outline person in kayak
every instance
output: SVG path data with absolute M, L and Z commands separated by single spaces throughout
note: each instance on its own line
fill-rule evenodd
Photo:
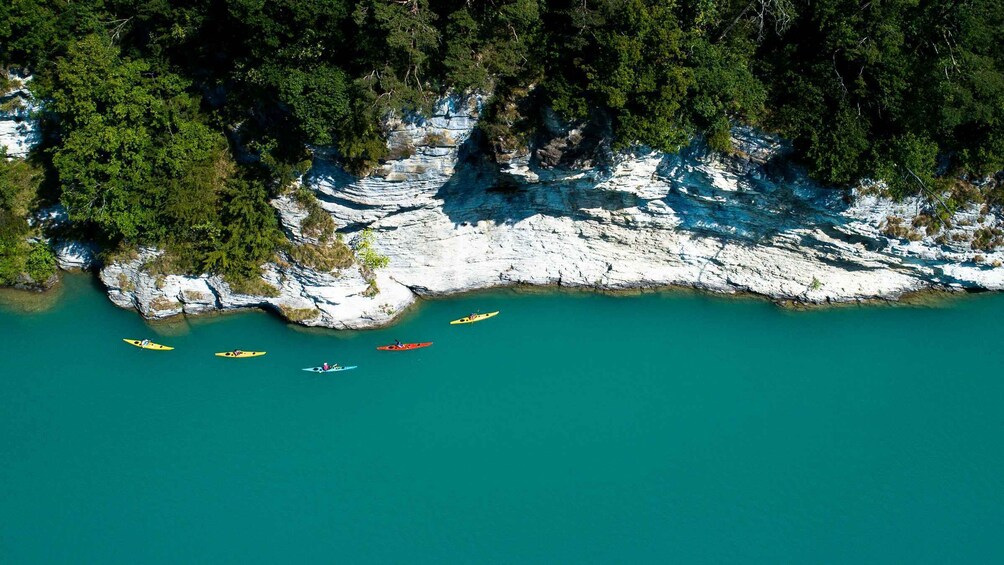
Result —
M 235 357 L 239 357 L 242 353 L 242 351 L 238 349 L 237 349 L 233 351 L 232 354 Z
M 328 371 L 331 367 L 327 362 L 324 362 L 322 366 L 322 370 L 324 371 Z
M 399 340 L 395 339 L 394 347 L 400 349 L 404 347 L 404 343 L 403 345 Z
M 151 343 L 151 341 L 147 339 L 145 339 L 141 341 L 141 345 L 145 347 L 150 345 Z

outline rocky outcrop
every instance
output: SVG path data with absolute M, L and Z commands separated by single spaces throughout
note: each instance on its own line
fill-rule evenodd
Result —
M 63 205 L 57 204 L 36 210 L 29 219 L 29 224 L 35 228 L 44 236 L 39 239 L 47 241 L 55 256 L 57 265 L 61 269 L 65 271 L 89 271 L 95 269 L 98 265 L 98 257 L 99 249 L 95 244 L 66 238 L 66 234 L 70 228 L 70 222 L 67 211 Z
M 110 299 L 119 307 L 136 309 L 145 317 L 153 319 L 165 318 L 182 314 L 201 314 L 209 312 L 246 308 L 263 308 L 272 310 L 294 322 L 310 326 L 321 326 L 342 329 L 373 327 L 387 324 L 413 301 L 413 293 L 383 273 L 377 273 L 374 281 L 380 292 L 373 296 L 370 282 L 356 270 L 343 273 L 321 273 L 290 264 L 271 264 L 266 266 L 263 277 L 264 287 L 268 295 L 242 293 L 218 276 L 167 275 L 151 273 L 150 264 L 163 252 L 153 249 L 143 249 L 132 257 L 111 262 L 100 271 L 100 279 L 107 288 Z
M 699 142 L 676 155 L 643 150 L 612 155 L 596 144 L 583 153 L 576 128 L 553 132 L 550 142 L 501 166 L 481 157 L 474 129 L 479 101 L 448 99 L 428 118 L 411 118 L 394 123 L 390 141 L 395 157 L 366 179 L 345 174 L 331 154 L 319 152 L 305 181 L 349 241 L 364 229 L 373 230 L 375 250 L 391 259 L 389 266 L 377 272 L 377 293 L 357 268 L 328 274 L 293 265 L 268 265 L 264 279 L 279 290 L 275 298 L 240 296 L 218 278 L 169 276 L 160 281 L 140 269 L 144 257 L 106 267 L 101 276 L 116 303 L 153 316 L 252 306 L 268 306 L 303 324 L 361 328 L 387 323 L 416 298 L 516 284 L 551 285 L 615 290 L 679 285 L 726 293 L 750 292 L 781 300 L 816 303 L 890 299 L 921 289 L 1004 289 L 1004 253 L 973 250 L 970 240 L 1000 229 L 1000 218 L 981 209 L 962 211 L 948 234 L 928 235 L 923 228 L 924 204 L 918 200 L 894 203 L 861 192 L 818 187 L 784 158 L 787 148 L 783 141 L 745 127 L 734 131 L 735 155 L 725 157 L 705 152 Z M 295 243 L 313 243 L 299 228 L 305 214 L 288 196 L 275 202 L 287 232 Z
M 448 178 L 442 174 L 407 183 L 340 182 L 323 163 L 312 172 L 319 196 L 339 225 L 374 229 L 379 250 L 392 258 L 389 273 L 418 294 L 442 294 L 509 284 L 540 284 L 613 289 L 681 285 L 723 292 L 747 291 L 780 299 L 813 302 L 843 302 L 874 298 L 895 298 L 906 292 L 932 287 L 1002 288 L 1004 272 L 992 266 L 1002 258 L 999 252 L 983 254 L 981 264 L 967 243 L 944 244 L 922 235 L 918 241 L 886 235 L 889 218 L 913 218 L 922 207 L 919 201 L 895 203 L 816 185 L 784 161 L 785 143 L 750 129 L 737 129 L 734 140 L 739 156 L 723 158 L 703 152 L 699 145 L 674 155 L 643 151 L 618 155 L 610 168 L 574 169 L 543 169 L 528 163 L 519 185 L 498 187 L 498 175 L 475 162 L 460 163 Z M 970 230 L 999 224 L 999 217 L 968 211 Z
M 7 92 L 0 93 L 0 144 L 6 151 L 8 157 L 24 158 L 32 147 L 38 143 L 39 139 L 38 125 L 32 114 L 37 108 L 34 100 L 26 85 L 31 80 L 31 76 L 21 76 L 14 73 L 10 74 L 12 86 Z
M 59 281 L 59 277 L 54 273 L 45 280 L 36 280 L 26 273 L 20 273 L 10 287 L 19 290 L 38 292 L 42 292 L 52 289 Z
M 59 240 L 50 243 L 55 256 L 58 267 L 63 270 L 68 271 L 87 271 L 91 270 L 97 266 L 97 250 L 94 245 L 77 241 L 69 240 Z

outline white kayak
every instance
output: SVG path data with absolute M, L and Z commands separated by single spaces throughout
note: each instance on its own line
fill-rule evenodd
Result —
M 328 373 L 354 369 L 358 366 L 348 366 L 344 367 L 336 366 L 330 368 L 326 370 L 321 367 L 305 368 L 301 370 L 305 371 L 319 373 Z

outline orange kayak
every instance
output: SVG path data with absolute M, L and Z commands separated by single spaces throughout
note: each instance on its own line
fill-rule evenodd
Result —
M 399 345 L 401 346 L 393 345 L 381 346 L 377 347 L 378 350 L 389 351 L 396 351 L 409 350 L 427 347 L 432 345 L 432 342 L 424 342 L 420 343 L 406 343 Z

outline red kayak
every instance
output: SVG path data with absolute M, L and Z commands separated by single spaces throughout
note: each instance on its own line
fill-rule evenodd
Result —
M 425 342 L 421 343 L 406 343 L 399 345 L 401 346 L 393 345 L 381 346 L 377 347 L 378 350 L 389 351 L 394 351 L 409 350 L 427 347 L 432 345 L 432 342 Z

